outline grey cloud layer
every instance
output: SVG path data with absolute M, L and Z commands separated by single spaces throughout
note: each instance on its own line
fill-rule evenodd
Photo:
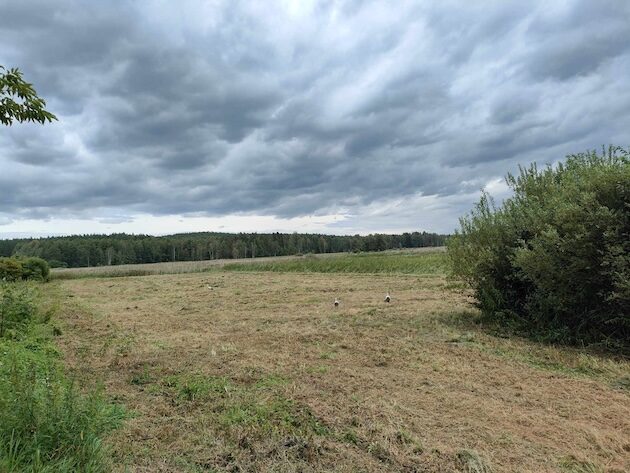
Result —
M 630 140 L 630 3 L 621 1 L 522 2 L 406 2 L 322 1 L 305 14 L 271 2 L 186 3 L 43 1 L 0 2 L 0 64 L 21 67 L 61 120 L 49 126 L 20 125 L 1 132 L 0 143 L 0 213 L 14 217 L 97 216 L 100 208 L 116 209 L 120 218 L 134 213 L 223 215 L 235 213 L 271 214 L 285 217 L 361 209 L 376 202 L 418 195 L 437 195 L 466 209 L 459 197 L 524 162 L 550 162 L 570 153 L 610 143 L 626 145 Z M 457 214 L 450 208 L 444 218 Z

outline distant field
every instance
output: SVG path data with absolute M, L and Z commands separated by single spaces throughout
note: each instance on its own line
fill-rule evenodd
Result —
M 223 269 L 236 271 L 240 270 L 251 271 L 292 271 L 315 272 L 367 272 L 438 273 L 443 270 L 444 256 L 444 246 L 399 250 L 392 250 L 376 253 L 360 253 L 356 254 L 334 253 L 299 256 L 291 256 L 239 259 L 227 259 L 181 262 L 107 266 L 79 268 L 59 268 L 51 270 L 52 279 L 70 279 L 90 277 L 110 277 L 141 276 L 161 274 L 175 274 L 203 272 Z
M 305 272 L 338 273 L 396 273 L 419 274 L 442 274 L 445 270 L 445 253 L 441 251 L 409 252 L 405 251 L 376 253 L 346 254 L 333 257 L 323 257 L 319 255 L 307 256 L 302 258 L 271 261 L 264 261 L 245 263 L 227 263 L 223 266 L 223 270 L 239 271 Z
M 630 363 L 579 350 L 549 346 L 497 336 L 482 326 L 464 294 L 449 289 L 441 272 L 441 253 L 397 253 L 370 255 L 342 255 L 225 265 L 224 270 L 183 274 L 58 280 L 44 286 L 48 296 L 60 305 L 60 346 L 72 373 L 86 384 L 102 382 L 108 396 L 134 413 L 125 426 L 108 438 L 117 472 L 384 472 L 630 472 Z M 382 300 L 388 289 L 394 297 L 389 305 Z M 337 309 L 332 303 L 336 297 L 342 301 Z

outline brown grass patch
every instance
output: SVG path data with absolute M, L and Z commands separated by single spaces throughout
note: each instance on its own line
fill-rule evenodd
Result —
M 630 471 L 630 396 L 614 382 L 628 377 L 630 364 L 570 350 L 539 346 L 527 341 L 493 337 L 476 325 L 463 297 L 447 290 L 443 279 L 407 275 L 242 273 L 213 273 L 131 278 L 67 280 L 50 283 L 50 292 L 63 296 L 63 334 L 60 338 L 69 365 L 81 379 L 104 381 L 108 393 L 136 414 L 111 440 L 119 471 L 155 472 L 160 471 L 456 471 L 531 472 L 572 471 L 573 465 L 588 465 L 608 471 Z M 391 289 L 392 304 L 382 302 L 386 288 Z M 342 305 L 335 310 L 332 303 L 339 296 Z

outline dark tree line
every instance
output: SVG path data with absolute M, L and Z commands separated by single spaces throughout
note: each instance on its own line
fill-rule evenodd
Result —
M 31 239 L 0 240 L 0 256 L 33 256 L 45 259 L 53 266 L 77 267 L 179 261 L 260 257 L 316 253 L 378 251 L 397 248 L 409 248 L 445 245 L 446 235 L 423 232 L 414 232 L 397 235 L 380 234 L 343 236 L 317 234 L 251 233 L 246 234 L 206 233 L 179 234 L 159 237 L 144 235 L 115 234 L 111 235 L 88 235 Z

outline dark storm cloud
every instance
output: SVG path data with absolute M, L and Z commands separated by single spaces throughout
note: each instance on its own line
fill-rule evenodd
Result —
M 536 43 L 526 64 L 531 75 L 537 79 L 547 79 L 566 80 L 576 76 L 592 74 L 605 62 L 627 52 L 629 47 L 628 19 L 630 18 L 630 3 L 621 1 L 611 1 L 593 2 L 589 0 L 578 0 L 562 15 L 548 15 L 531 24 L 528 31 Z
M 382 202 L 418 199 L 418 195 L 434 196 L 463 210 L 469 193 L 528 161 L 553 162 L 566 154 L 610 143 L 627 144 L 630 122 L 630 4 L 621 1 L 517 2 L 462 3 L 458 2 L 397 2 L 395 9 L 386 2 L 353 1 L 289 2 L 184 2 L 180 3 L 60 1 L 0 2 L 0 64 L 20 67 L 61 120 L 48 126 L 18 125 L 0 134 L 0 214 L 14 218 L 85 216 L 98 219 L 100 209 L 113 209 L 102 221 L 122 222 L 135 213 L 223 215 L 241 213 L 270 214 L 285 217 L 339 212 L 360 213 Z M 436 214 L 452 220 L 454 208 L 433 207 Z M 411 221 L 414 216 L 396 206 L 400 220 Z M 385 228 L 385 217 L 373 217 L 379 228 Z

